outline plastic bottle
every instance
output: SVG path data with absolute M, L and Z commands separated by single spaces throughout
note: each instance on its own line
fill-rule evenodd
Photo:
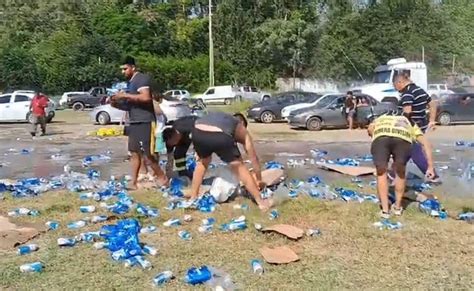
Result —
M 457 219 L 459 220 L 470 221 L 474 221 L 474 212 L 467 212 L 459 214 Z
M 96 208 L 95 206 L 91 205 L 87 206 L 80 206 L 80 212 L 85 213 L 90 213 L 95 212 Z
M 203 233 L 208 233 L 212 232 L 213 227 L 212 223 L 211 225 L 203 225 L 198 228 L 198 232 Z
M 99 216 L 94 216 L 91 218 L 91 222 L 93 223 L 97 223 L 104 222 L 108 220 L 108 216 L 104 215 L 97 215 Z
M 8 216 L 13 217 L 17 216 L 28 215 L 30 212 L 31 211 L 27 208 L 17 208 L 12 211 L 8 212 Z
M 113 260 L 120 261 L 125 259 L 129 256 L 124 248 L 122 248 L 118 250 L 112 252 L 112 256 L 111 254 Z
M 179 232 L 178 235 L 182 240 L 184 240 L 188 241 L 192 239 L 192 237 L 190 233 L 187 231 L 183 230 Z
M 140 231 L 140 233 L 144 234 L 148 233 L 152 233 L 157 231 L 157 227 L 151 225 L 149 226 L 143 227 Z
M 124 260 L 124 263 L 125 267 L 132 267 L 138 264 L 138 259 L 137 261 L 136 257 L 131 257 L 129 258 Z
M 63 247 L 71 247 L 75 245 L 76 244 L 76 240 L 71 238 L 58 238 L 57 241 L 58 246 Z
M 78 229 L 84 227 L 86 224 L 86 222 L 82 220 L 77 221 L 73 222 L 72 222 L 67 225 L 68 228 L 71 229 Z
M 43 268 L 43 266 L 41 262 L 33 262 L 35 263 L 31 263 L 25 264 L 20 266 L 20 270 L 22 273 L 35 272 L 41 272 Z
M 40 247 L 36 244 L 31 244 L 27 245 L 21 246 L 17 249 L 17 253 L 20 255 L 23 255 L 28 254 L 32 252 L 37 251 L 39 248 Z
M 319 228 L 315 228 L 313 229 L 309 229 L 306 231 L 306 235 L 310 237 L 314 236 L 318 236 L 321 235 L 321 232 Z
M 271 211 L 269 215 L 269 219 L 272 220 L 274 220 L 278 218 L 279 217 L 279 213 L 277 209 L 275 209 Z
M 100 237 L 100 232 L 87 232 L 79 234 L 76 238 L 77 241 L 88 242 L 93 242 L 99 239 Z
M 89 178 L 90 179 L 96 179 L 100 178 L 100 172 L 96 170 L 92 169 L 90 169 L 87 174 L 87 175 Z
M 44 224 L 48 227 L 48 230 L 55 230 L 59 228 L 59 222 L 55 221 L 49 221 Z
M 221 227 L 222 230 L 224 231 L 228 231 L 243 230 L 247 228 L 246 222 L 244 221 L 235 221 L 227 224 L 223 224 Z
M 170 219 L 162 224 L 165 226 L 168 227 L 174 226 L 178 226 L 181 225 L 180 219 Z
M 107 244 L 106 242 L 95 242 L 93 246 L 94 246 L 94 248 L 98 250 L 101 249 L 106 248 Z
M 192 285 L 202 284 L 203 283 L 211 279 L 212 278 L 212 274 L 210 270 L 209 270 L 207 266 L 203 266 L 199 268 L 193 267 L 188 270 L 184 280 L 188 283 Z
M 245 211 L 249 210 L 249 206 L 246 204 L 237 204 L 233 206 L 233 209 L 237 210 L 241 210 Z
M 264 273 L 264 270 L 260 260 L 255 259 L 251 261 L 251 266 L 254 274 L 261 275 Z
M 156 256 L 158 254 L 158 250 L 154 247 L 146 245 L 143 248 L 143 252 L 152 256 Z
M 165 271 L 158 274 L 153 278 L 153 282 L 156 286 L 160 286 L 167 283 L 168 282 L 174 278 L 173 273 L 170 271 Z
M 202 220 L 202 225 L 212 225 L 217 221 L 213 218 L 207 218 Z
M 135 256 L 136 259 L 140 265 L 143 269 L 151 269 L 152 267 L 152 266 L 151 262 L 147 260 L 142 256 Z

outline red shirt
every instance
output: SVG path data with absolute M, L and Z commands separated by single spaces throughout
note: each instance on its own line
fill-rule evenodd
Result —
M 45 109 L 48 105 L 48 103 L 49 101 L 47 97 L 43 95 L 37 95 L 32 99 L 31 104 L 31 106 L 33 114 L 37 116 L 45 116 Z

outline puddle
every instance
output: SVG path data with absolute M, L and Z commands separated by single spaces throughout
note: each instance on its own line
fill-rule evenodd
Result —
M 100 171 L 103 177 L 118 175 L 129 174 L 130 168 L 128 162 L 123 162 L 127 154 L 126 139 L 111 139 L 104 141 L 83 138 L 72 142 L 56 142 L 48 140 L 12 140 L 0 143 L 0 178 L 14 179 L 32 177 L 48 177 L 58 175 L 62 173 L 67 163 L 73 171 L 86 172 L 81 160 L 88 155 L 96 155 L 111 151 L 111 157 L 110 161 L 93 164 L 89 167 Z M 310 150 L 315 149 L 323 150 L 328 152 L 326 158 L 333 159 L 347 157 L 365 156 L 370 150 L 370 143 L 330 143 L 318 144 L 311 142 L 256 142 L 256 149 L 260 156 L 261 164 L 274 159 L 286 166 L 288 178 L 295 178 L 303 180 L 316 175 L 329 184 L 351 183 L 351 177 L 332 172 L 319 169 L 316 165 L 310 163 L 311 158 L 316 162 L 319 158 L 311 157 Z M 440 149 L 434 153 L 437 168 L 444 167 L 439 172 L 444 184 L 433 189 L 433 193 L 441 192 L 460 197 L 473 197 L 474 179 L 468 180 L 468 175 L 465 174 L 470 160 L 472 164 L 474 149 L 469 148 L 461 150 L 453 146 L 442 146 L 438 145 L 434 147 Z M 291 159 L 298 161 L 306 160 L 307 164 L 293 168 L 287 166 L 287 161 Z M 19 153 L 8 152 L 11 147 L 19 151 L 23 149 L 34 149 L 31 153 L 23 155 Z M 408 170 L 421 177 L 421 174 L 413 164 L 408 164 Z M 376 177 L 370 176 L 364 176 L 362 180 L 365 186 Z M 364 162 L 360 164 L 370 166 L 372 162 Z M 62 155 L 53 159 L 51 155 Z M 216 157 L 213 161 L 216 163 L 220 161 Z M 459 178 L 464 174 L 464 179 Z

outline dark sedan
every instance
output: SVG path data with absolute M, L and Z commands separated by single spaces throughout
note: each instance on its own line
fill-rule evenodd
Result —
M 288 122 L 291 127 L 304 128 L 315 131 L 330 127 L 341 128 L 347 128 L 347 120 L 344 109 L 345 100 L 346 96 L 342 94 L 339 95 L 335 94 L 326 96 L 325 98 L 331 98 L 331 100 L 324 100 L 327 102 L 321 102 L 311 107 L 299 109 L 291 112 L 288 118 Z M 359 126 L 366 126 L 370 116 L 377 116 L 389 111 L 397 109 L 395 104 L 388 102 L 379 102 L 367 95 L 361 94 L 355 94 L 359 101 L 359 105 L 357 109 L 356 121 Z
M 457 94 L 450 94 L 442 96 L 438 100 L 438 111 L 437 121 L 442 125 L 448 125 L 454 123 L 470 122 L 474 122 L 474 93 L 459 93 Z
M 293 91 L 291 92 L 286 92 L 280 93 L 269 99 L 258 103 L 253 105 L 247 112 L 248 118 L 252 119 L 258 122 L 270 123 L 276 120 L 282 120 L 281 112 L 284 107 L 295 104 L 302 103 L 310 103 L 322 96 L 312 92 L 299 92 Z

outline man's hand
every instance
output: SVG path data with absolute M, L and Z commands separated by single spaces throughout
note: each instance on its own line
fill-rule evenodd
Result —
M 113 97 L 115 97 L 117 99 L 122 99 L 126 98 L 126 93 L 124 91 L 120 91 L 116 93 Z
M 434 121 L 430 121 L 428 125 L 427 131 L 432 131 L 436 130 L 436 122 Z
M 425 178 L 432 179 L 435 177 L 435 172 L 433 167 L 429 167 L 426 172 L 425 176 L 427 177 Z
M 260 190 L 264 189 L 266 186 L 266 184 L 262 181 L 257 179 L 257 181 L 256 179 L 257 185 L 259 189 Z
M 373 123 L 369 124 L 369 125 L 367 129 L 367 132 L 370 137 L 372 137 L 374 129 L 375 129 L 375 125 L 376 124 Z

